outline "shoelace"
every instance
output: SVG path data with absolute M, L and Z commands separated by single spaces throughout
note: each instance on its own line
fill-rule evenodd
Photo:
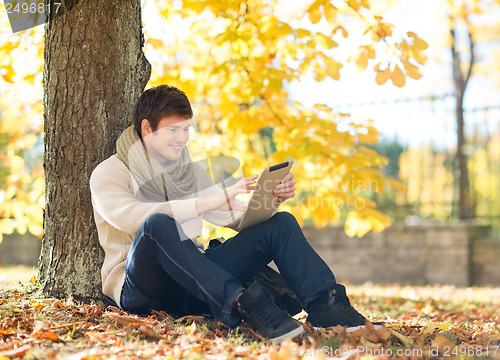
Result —
M 265 303 L 261 303 L 260 306 L 256 306 L 253 313 L 254 316 L 267 325 L 274 327 L 279 325 L 288 319 L 288 315 L 284 311 L 278 307 L 271 301 L 266 301 Z

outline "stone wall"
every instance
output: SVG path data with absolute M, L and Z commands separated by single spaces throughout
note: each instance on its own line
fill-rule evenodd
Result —
M 331 227 L 320 229 L 304 227 L 303 231 L 311 244 L 320 254 L 332 269 L 338 280 L 354 283 L 363 283 L 369 281 L 376 283 L 395 283 L 420 285 L 431 284 L 450 284 L 458 286 L 481 285 L 500 285 L 500 239 L 487 238 L 488 227 L 462 223 L 454 224 L 429 224 L 414 226 L 394 224 L 380 233 L 370 233 L 361 238 L 348 238 L 341 227 Z M 0 246 L 0 264 L 19 264 L 36 265 L 40 251 L 40 240 L 33 236 L 13 234 L 5 236 Z
M 362 238 L 346 236 L 341 227 L 332 227 L 321 229 L 306 227 L 303 230 L 311 245 L 316 249 L 331 268 L 339 281 L 348 281 L 354 283 L 361 283 L 369 281 L 377 283 L 404 283 L 420 285 L 429 284 L 450 284 L 458 286 L 468 286 L 474 283 L 483 284 L 499 284 L 500 240 L 478 240 L 478 238 L 485 237 L 488 231 L 488 227 L 462 223 L 444 225 L 440 224 L 430 224 L 411 226 L 394 224 L 380 233 L 369 233 Z M 473 256 L 471 250 L 479 252 Z M 481 260 L 487 255 L 486 261 Z M 493 253 L 490 248 L 496 249 Z

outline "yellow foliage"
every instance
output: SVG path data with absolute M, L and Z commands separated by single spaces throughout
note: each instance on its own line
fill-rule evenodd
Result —
M 419 79 L 423 76 L 419 68 L 414 65 L 410 63 L 408 62 L 410 61 L 403 61 L 403 64 L 406 71 L 406 74 L 410 77 L 414 79 Z
M 337 9 L 335 6 L 328 2 L 329 3 L 324 4 L 324 14 L 327 21 L 331 23 L 336 23 L 337 19 Z M 341 28 L 344 33 L 345 31 L 346 30 L 339 26 L 338 28 Z M 347 37 L 347 35 L 344 35 L 344 37 Z
M 366 46 L 361 46 L 359 49 L 358 54 L 356 60 L 356 67 L 358 72 L 360 73 L 364 71 L 367 67 L 368 61 L 368 59 L 375 59 L 376 55 L 373 45 L 368 45 Z
M 389 219 L 384 215 L 377 211 L 372 209 L 365 209 L 365 211 L 361 211 L 356 209 L 350 211 L 347 217 L 345 224 L 345 230 L 347 235 L 351 237 L 357 236 L 360 237 L 364 236 L 368 231 L 372 230 L 376 232 L 382 231 L 385 227 L 389 225 L 390 223 Z
M 4 81 L 9 83 L 13 83 L 13 77 L 15 73 L 14 69 L 13 68 L 10 64 L 6 64 L 0 68 L 0 74 L 1 74 Z
M 391 78 L 393 82 L 393 84 L 399 87 L 401 87 L 405 85 L 405 76 L 402 71 L 399 67 L 400 66 L 396 65 L 394 70 L 392 73 Z
M 386 23 L 381 21 L 379 21 L 376 33 L 382 38 L 384 38 L 392 35 L 392 28 L 394 28 L 394 25 L 390 23 Z
M 321 19 L 321 14 L 319 8 L 320 7 L 316 7 L 312 9 L 311 9 L 308 14 L 309 16 L 309 20 L 310 20 L 312 24 L 317 24 Z
M 381 63 L 379 63 L 375 65 L 375 70 L 377 73 L 376 78 L 375 80 L 378 85 L 381 85 L 385 83 L 390 77 L 391 79 L 391 73 L 389 67 L 388 67 L 384 70 L 380 70 L 380 67 Z
M 14 37 L 3 37 L 0 41 L 0 52 L 3 61 L 0 65 L 0 81 L 8 84 L 1 93 L 0 102 L 0 182 L 4 186 L 0 193 L 0 234 L 9 234 L 15 231 L 22 233 L 29 231 L 41 238 L 42 232 L 44 188 L 42 163 L 40 159 L 37 164 L 26 164 L 23 154 L 33 148 L 39 137 L 42 125 L 42 99 L 41 75 L 43 63 L 42 56 L 42 34 L 32 29 L 23 32 Z M 9 26 L 2 24 L 0 26 Z
M 360 1 L 356 0 L 347 0 L 348 5 L 354 9 L 357 13 L 360 9 L 361 5 Z

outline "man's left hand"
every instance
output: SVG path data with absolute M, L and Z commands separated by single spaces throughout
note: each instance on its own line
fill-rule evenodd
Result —
M 295 196 L 296 188 L 296 180 L 292 178 L 295 176 L 292 172 L 289 172 L 283 179 L 279 185 L 275 187 L 274 194 L 276 196 L 278 196 L 278 204 L 280 204 L 287 200 L 292 198 Z

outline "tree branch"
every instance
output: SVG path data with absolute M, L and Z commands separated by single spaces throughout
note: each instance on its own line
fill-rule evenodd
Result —
M 470 30 L 470 26 L 467 22 L 467 26 L 469 41 L 469 45 L 470 57 L 469 66 L 466 78 L 464 84 L 464 91 L 466 87 L 471 75 L 473 66 L 474 64 L 474 44 L 472 36 L 472 31 Z

